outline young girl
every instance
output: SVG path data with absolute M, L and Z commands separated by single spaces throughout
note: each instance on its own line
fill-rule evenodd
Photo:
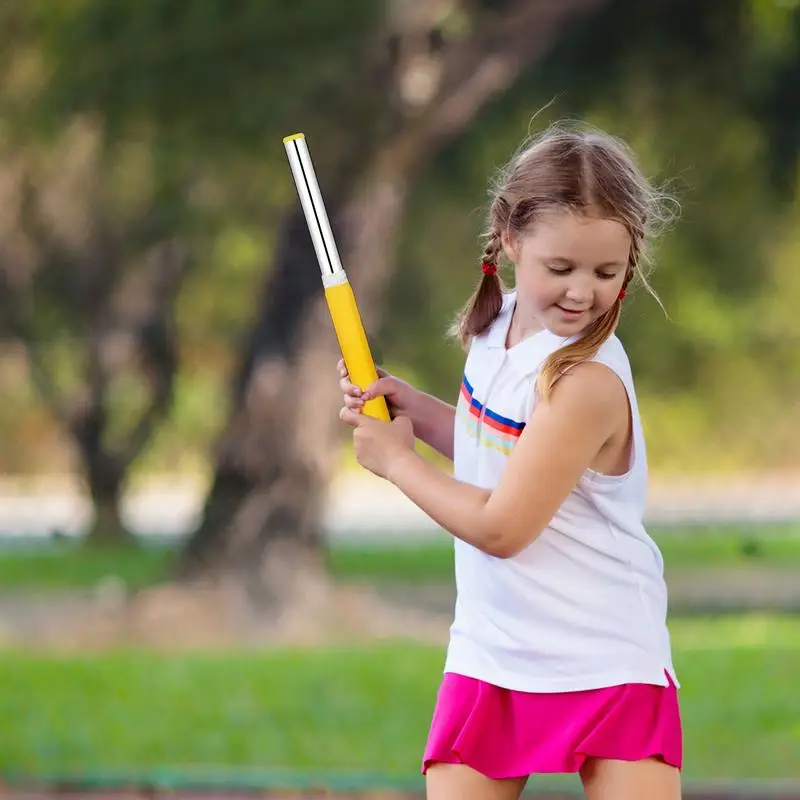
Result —
M 676 678 L 666 622 L 667 600 L 661 553 L 642 525 L 647 479 L 645 444 L 629 362 L 615 331 L 630 281 L 647 282 L 641 267 L 654 222 L 664 220 L 660 202 L 625 145 L 604 133 L 554 127 L 515 156 L 494 193 L 480 284 L 456 326 L 469 355 L 455 408 L 385 373 L 361 394 L 338 364 L 346 402 L 340 417 L 354 429 L 355 452 L 361 465 L 394 484 L 454 538 L 457 599 L 445 667 L 422 764 L 431 800 L 517 800 L 532 773 L 579 772 L 589 800 L 674 800 L 679 797 L 682 740 Z M 454 460 L 453 478 L 415 454 L 415 436 Z M 359 413 L 365 399 L 385 395 L 394 418 L 390 425 Z M 515 291 L 506 290 L 496 273 L 501 253 L 514 267 Z

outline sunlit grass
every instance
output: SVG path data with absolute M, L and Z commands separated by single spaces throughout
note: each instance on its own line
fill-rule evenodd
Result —
M 443 662 L 443 648 L 400 642 L 366 648 L 179 655 L 127 652 L 61 657 L 5 651 L 0 661 L 0 770 L 43 773 L 204 768 L 276 769 L 371 772 L 396 777 L 416 775 Z M 719 619 L 672 620 L 676 665 L 681 683 L 687 779 L 756 778 L 800 778 L 800 693 L 794 689 L 800 668 L 800 618 L 756 615 Z

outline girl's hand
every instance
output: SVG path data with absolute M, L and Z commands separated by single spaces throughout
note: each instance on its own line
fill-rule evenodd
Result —
M 393 419 L 400 416 L 406 417 L 413 421 L 416 402 L 419 393 L 414 387 L 379 368 L 377 370 L 379 378 L 362 392 L 359 388 L 350 382 L 349 376 L 343 358 L 337 364 L 340 381 L 340 387 L 343 393 L 345 407 L 359 413 L 367 400 L 380 396 L 384 396 L 386 400 L 390 414 Z
M 340 410 L 340 418 L 349 426 L 354 429 L 353 437 L 355 454 L 360 465 L 382 478 L 388 478 L 397 459 L 405 457 L 414 450 L 415 440 L 412 423 L 407 417 L 397 416 L 389 423 L 368 416 L 355 409 L 345 407 Z

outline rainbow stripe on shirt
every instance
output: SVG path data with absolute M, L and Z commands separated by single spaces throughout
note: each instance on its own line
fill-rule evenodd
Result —
M 468 433 L 482 444 L 507 456 L 509 456 L 527 423 L 516 421 L 501 415 L 486 407 L 474 398 L 473 388 L 465 375 L 460 388 L 460 400 L 458 414 Z M 484 418 L 480 422 L 482 413 Z

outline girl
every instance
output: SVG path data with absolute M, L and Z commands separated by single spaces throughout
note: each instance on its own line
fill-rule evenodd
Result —
M 641 264 L 656 221 L 664 220 L 660 199 L 648 185 L 627 146 L 605 133 L 554 127 L 516 155 L 493 194 L 480 283 L 455 327 L 469 355 L 455 408 L 385 373 L 361 394 L 338 364 L 346 404 L 340 416 L 352 429 L 359 464 L 393 483 L 454 538 L 457 599 L 444 671 L 422 764 L 431 800 L 517 800 L 531 773 L 578 772 L 589 800 L 674 800 L 679 797 L 682 741 L 676 679 L 666 621 L 667 599 L 661 552 L 642 526 L 647 478 L 645 444 L 629 362 L 615 331 L 628 285 L 636 278 L 648 288 Z M 415 454 L 415 436 L 454 460 L 453 478 Z M 365 399 L 385 395 L 394 419 L 389 425 L 359 413 Z M 515 290 L 507 291 L 496 274 L 501 253 L 514 266 Z

